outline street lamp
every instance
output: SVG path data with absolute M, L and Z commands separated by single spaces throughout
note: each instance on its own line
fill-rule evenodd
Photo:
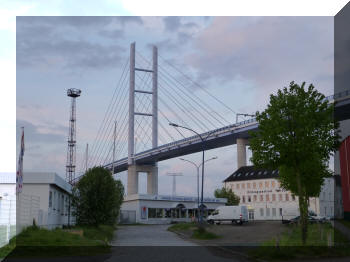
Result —
M 196 167 L 197 173 L 197 207 L 199 211 L 199 169 L 201 165 L 202 167 L 202 163 L 198 165 L 195 163 L 189 160 L 182 158 L 179 159 L 186 162 L 190 162 L 189 163 L 194 165 Z M 213 157 L 204 161 L 204 163 L 209 161 L 214 160 L 218 158 L 216 155 L 215 157 Z M 198 219 L 199 221 L 199 216 Z
M 216 130 L 213 131 L 208 133 L 206 137 L 204 138 L 197 132 L 190 128 L 173 123 L 169 123 L 170 126 L 182 128 L 186 129 L 193 132 L 194 133 L 201 139 L 202 145 L 202 178 L 201 193 L 201 197 L 200 216 L 200 224 L 203 225 L 203 195 L 204 177 L 204 163 L 205 145 L 204 143 L 208 137 L 216 131 Z

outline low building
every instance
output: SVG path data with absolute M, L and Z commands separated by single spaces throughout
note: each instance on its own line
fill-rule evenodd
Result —
M 33 224 L 33 219 L 40 226 L 50 228 L 61 227 L 68 224 L 68 215 L 69 197 L 71 193 L 71 185 L 64 180 L 64 179 L 55 173 L 43 172 L 24 172 L 23 177 L 23 188 L 17 199 L 17 230 L 20 231 L 24 227 Z M 4 199 L 4 195 L 12 195 L 14 199 L 16 199 L 15 195 L 16 185 L 16 178 L 14 173 L 11 178 L 1 179 L 0 187 L 0 191 Z M 70 216 L 70 224 L 74 223 L 74 217 Z
M 135 194 L 126 196 L 121 208 L 120 223 L 133 223 L 156 224 L 166 224 L 174 222 L 188 222 L 194 220 L 198 215 L 198 201 L 197 197 L 174 196 L 139 194 Z M 203 198 L 204 210 L 204 216 L 207 216 L 210 212 L 214 210 L 219 206 L 225 205 L 228 199 L 220 198 Z
M 36 196 L 40 198 L 38 221 L 37 220 L 38 225 L 50 228 L 60 227 L 68 224 L 69 197 L 72 190 L 71 185 L 65 181 L 62 177 L 55 173 L 41 172 L 25 172 L 23 176 L 23 195 Z M 72 216 L 70 216 L 70 223 L 72 223 Z
M 247 205 L 249 217 L 250 220 L 281 220 L 284 212 L 298 209 L 298 197 L 293 195 L 291 192 L 282 188 L 278 180 L 279 171 L 275 170 L 257 169 L 253 166 L 243 166 L 237 170 L 227 178 L 224 181 L 224 186 L 228 189 L 232 189 L 236 195 L 240 196 L 240 204 Z M 323 215 L 326 210 L 327 216 L 331 216 L 332 212 L 334 212 L 334 187 L 331 179 L 326 179 L 323 187 L 322 188 L 321 195 L 326 197 L 324 198 L 313 197 L 309 199 L 309 210 L 313 210 L 316 214 Z M 329 199 L 330 195 L 331 193 L 331 199 Z

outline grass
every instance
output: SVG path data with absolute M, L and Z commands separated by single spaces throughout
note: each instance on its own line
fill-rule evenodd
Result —
M 199 229 L 196 223 L 192 222 L 193 223 L 181 223 L 175 224 L 169 227 L 168 230 L 174 232 L 186 233 L 186 234 L 191 236 L 191 238 L 202 240 L 207 240 L 219 238 L 220 237 L 215 234 L 207 231 L 208 230 L 203 229 Z
M 288 225 L 286 231 L 280 236 L 262 243 L 260 247 L 252 250 L 249 253 L 252 257 L 267 260 L 282 260 L 300 258 L 331 257 L 342 256 L 346 256 L 350 255 L 350 244 L 346 237 L 332 227 L 328 222 L 324 224 L 312 224 L 308 225 L 308 234 L 307 241 L 305 246 L 302 245 L 301 236 L 301 231 L 300 226 L 294 225 Z
M 5 257 L 11 252 L 10 256 L 17 257 L 25 257 L 38 256 L 42 257 L 51 256 L 70 256 L 93 255 L 104 253 L 108 253 L 110 250 L 109 242 L 112 240 L 115 227 L 107 225 L 101 225 L 97 227 L 77 226 L 69 229 L 69 230 L 57 228 L 53 230 L 49 230 L 32 226 L 25 229 L 16 237 L 12 239 L 9 244 L 1 248 L 0 249 L 0 257 Z M 74 234 L 68 231 L 77 231 L 82 230 L 84 235 Z

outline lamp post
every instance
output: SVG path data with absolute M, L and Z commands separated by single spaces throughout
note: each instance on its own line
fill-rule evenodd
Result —
M 202 178 L 201 193 L 201 197 L 200 216 L 200 221 L 201 227 L 203 224 L 203 195 L 204 177 L 204 164 L 205 146 L 204 148 L 205 144 L 204 143 L 209 136 L 215 132 L 215 130 L 211 132 L 209 132 L 205 138 L 204 138 L 197 132 L 190 128 L 173 123 L 169 123 L 170 126 L 182 128 L 186 129 L 193 132 L 194 133 L 201 139 L 202 145 Z
M 199 211 L 199 169 L 201 165 L 202 167 L 202 163 L 198 165 L 195 163 L 189 160 L 182 158 L 179 159 L 186 162 L 187 162 L 194 165 L 196 167 L 197 173 L 197 207 Z M 204 161 L 204 163 L 209 161 L 214 160 L 218 158 L 216 155 L 215 157 L 213 157 Z M 198 217 L 198 223 L 199 221 L 199 215 Z

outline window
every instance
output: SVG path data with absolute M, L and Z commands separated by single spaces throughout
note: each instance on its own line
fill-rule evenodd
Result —
M 257 196 L 255 194 L 253 197 L 254 202 L 258 201 L 257 200 Z
M 156 217 L 158 218 L 162 218 L 163 216 L 163 209 L 159 208 L 157 208 L 156 211 Z
M 253 182 L 253 189 L 256 189 L 256 184 L 257 183 Z
M 266 208 L 266 216 L 269 217 L 270 215 L 270 208 Z
M 245 173 L 245 176 L 248 176 L 249 174 L 249 172 Z
M 268 171 L 264 171 L 264 175 L 267 175 Z
M 65 216 L 67 216 L 69 207 L 67 206 L 69 205 L 68 202 L 68 198 L 66 195 L 65 202 L 66 206 L 65 211 Z
M 289 194 L 287 194 L 285 195 L 286 201 L 289 201 Z
M 267 193 L 266 197 L 266 201 L 269 201 L 269 195 Z
M 331 193 L 329 193 L 329 200 L 332 200 L 331 195 Z
M 57 193 L 57 210 L 59 214 L 60 211 L 60 193 Z
M 148 218 L 156 218 L 156 208 L 148 208 Z
M 250 183 L 247 183 L 247 188 L 250 189 Z
M 263 202 L 263 195 L 260 195 L 260 201 Z
M 276 195 L 274 194 L 272 194 L 272 201 L 276 201 Z
M 258 175 L 261 175 L 262 173 L 262 171 L 260 171 L 259 170 Z
M 282 208 L 279 208 L 279 211 L 281 217 L 282 215 Z
M 323 200 L 326 200 L 326 194 L 327 193 L 323 192 Z
M 248 202 L 251 202 L 251 196 L 248 196 Z
M 263 217 L 264 215 L 264 209 L 262 208 L 260 208 L 260 216 Z
M 282 194 L 279 194 L 279 201 L 283 201 L 283 197 Z
M 245 203 L 245 196 L 242 196 L 242 202 Z
M 245 189 L 245 183 L 242 183 L 242 189 Z
M 52 206 L 52 191 L 50 191 L 49 194 L 49 208 L 53 207 Z
M 324 214 L 326 217 L 327 213 L 327 207 L 324 207 L 325 211 Z
M 61 215 L 64 215 L 64 196 L 62 193 L 61 198 Z
M 272 216 L 275 217 L 276 217 L 276 208 L 272 208 Z
M 275 186 L 275 181 L 271 181 L 271 187 L 274 188 Z
M 53 210 L 56 210 L 56 200 L 57 202 L 56 198 L 57 199 L 56 195 L 56 191 L 54 192 L 53 205 Z
M 236 189 L 239 189 L 240 187 L 240 185 L 238 184 L 236 184 Z
M 296 195 L 292 194 L 292 200 L 295 201 L 295 196 Z
M 254 173 L 255 172 L 251 172 L 250 175 L 252 176 Z
M 269 188 L 269 181 L 265 181 L 265 188 Z
M 263 183 L 261 182 L 259 182 L 259 188 L 261 189 L 263 187 Z

